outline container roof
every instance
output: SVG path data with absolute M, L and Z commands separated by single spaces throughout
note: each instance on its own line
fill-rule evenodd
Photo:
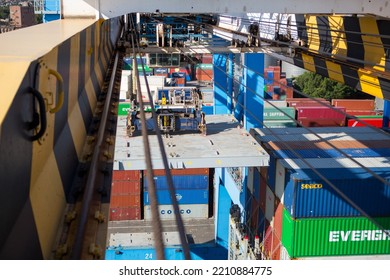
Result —
M 202 136 L 199 132 L 194 133 L 188 132 L 170 134 L 169 137 L 163 137 L 166 153 L 168 157 L 168 162 L 171 169 L 194 168 L 240 167 L 261 166 L 268 166 L 269 160 L 269 156 L 261 146 L 245 129 L 237 127 L 238 123 L 232 115 L 206 115 L 207 129 L 207 136 Z M 140 131 L 132 137 L 127 136 L 126 131 L 126 116 L 119 116 L 117 126 L 115 150 L 114 163 L 114 170 L 146 170 L 144 150 L 144 145 Z M 156 136 L 154 133 L 148 136 L 151 147 L 152 161 L 154 169 L 163 169 L 164 167 Z

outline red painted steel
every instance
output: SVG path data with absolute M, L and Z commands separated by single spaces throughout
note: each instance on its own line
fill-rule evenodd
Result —
M 140 195 L 141 187 L 140 189 L 141 184 L 140 181 L 114 181 L 112 182 L 111 191 L 111 195 L 130 194 L 136 194 Z
M 333 99 L 332 101 L 332 105 L 336 107 L 344 107 L 348 110 L 362 110 L 371 111 L 375 109 L 375 101 L 372 99 Z
M 114 221 L 131 220 L 140 220 L 141 218 L 141 209 L 138 207 L 129 207 L 127 208 L 110 208 L 110 218 L 109 216 L 110 221 Z
M 366 118 L 368 119 L 363 118 L 359 118 L 359 120 L 364 121 L 366 123 L 372 126 L 380 128 L 383 126 L 383 119 L 372 119 Z M 350 119 L 347 124 L 349 128 L 350 127 L 360 127 L 367 126 L 367 125 L 363 123 L 358 121 L 358 120 Z
M 266 211 L 266 195 L 267 183 L 266 179 L 262 176 L 260 176 L 260 188 L 258 202 L 259 200 L 259 206 L 260 208 L 263 212 L 264 214 Z
M 136 170 L 113 170 L 112 175 L 112 180 L 115 181 L 136 180 L 140 180 L 142 171 Z

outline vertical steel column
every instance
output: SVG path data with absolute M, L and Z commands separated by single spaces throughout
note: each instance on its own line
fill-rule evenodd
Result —
M 233 101 L 232 97 L 234 96 L 233 93 L 233 86 L 234 68 L 234 56 L 231 52 L 228 56 L 228 68 L 227 83 L 228 97 L 227 95 L 228 106 L 228 110 L 230 114 L 233 112 Z
M 383 118 L 383 122 L 382 127 L 385 128 L 389 127 L 390 108 L 390 101 L 388 100 L 384 100 Z
M 264 54 L 260 53 L 246 53 L 244 56 L 244 69 L 243 82 L 245 86 L 245 102 L 246 109 L 244 115 L 244 126 L 248 132 L 252 128 L 257 128 L 262 127 L 262 123 L 257 120 L 263 121 L 263 99 L 264 83 L 263 73 L 264 71 Z M 256 114 L 255 118 L 252 114 Z
M 213 54 L 213 64 L 214 86 L 214 114 L 229 114 L 228 100 L 228 96 L 227 75 L 226 71 L 227 63 L 227 54 Z

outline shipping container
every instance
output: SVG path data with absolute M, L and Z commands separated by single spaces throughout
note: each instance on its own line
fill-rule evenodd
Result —
M 361 216 L 362 215 L 350 202 L 354 203 L 369 215 L 374 216 L 390 216 L 390 208 L 389 204 L 390 192 L 390 187 L 373 176 L 363 168 L 354 166 L 345 162 L 343 163 L 348 165 L 340 166 L 342 161 L 338 162 L 334 159 L 305 159 L 315 170 L 310 169 L 300 160 L 295 159 L 285 160 L 277 159 L 275 178 L 275 193 L 284 205 L 287 210 L 294 218 L 315 217 Z M 390 170 L 385 164 L 381 167 L 371 167 L 381 163 L 381 158 L 361 158 L 360 163 L 368 168 L 374 173 L 381 177 L 386 181 L 390 181 Z M 338 192 L 315 172 L 319 173 L 337 188 Z M 350 198 L 347 202 L 344 197 Z
M 111 195 L 110 200 L 110 208 L 129 208 L 136 207 L 140 208 L 141 206 L 141 202 L 140 195 L 139 193 L 137 194 L 129 194 L 115 195 Z
M 264 120 L 263 123 L 264 127 L 269 128 L 279 128 L 296 127 L 297 125 L 297 124 L 295 120 Z
M 270 108 L 279 107 L 277 108 L 281 107 L 284 108 L 282 107 L 287 107 L 287 102 L 284 100 L 272 100 L 271 102 L 271 100 L 267 102 L 264 102 L 264 108 Z M 294 115 L 295 117 L 295 112 Z
M 263 245 L 263 253 L 266 259 L 271 260 L 279 260 L 280 258 L 281 240 L 276 236 L 274 228 L 273 229 L 272 225 L 267 228 L 267 229 L 265 233 L 264 238 L 262 241 Z
M 373 116 L 377 115 L 377 112 L 376 111 L 360 110 L 346 110 L 346 113 L 349 115 L 358 117 L 361 116 Z
M 345 108 L 341 107 L 336 107 L 332 108 L 317 106 L 312 106 L 310 107 L 296 107 L 297 113 L 297 118 L 300 119 L 306 118 L 311 119 L 311 118 L 316 119 L 326 118 L 335 119 L 340 119 L 344 120 L 345 118 Z
M 121 116 L 127 116 L 129 111 L 130 111 L 130 102 L 120 102 L 118 105 L 118 115 Z
M 373 99 L 332 99 L 332 100 L 331 104 L 336 107 L 344 107 L 348 110 L 362 110 L 373 111 L 375 108 L 375 100 Z
M 112 175 L 112 180 L 115 181 L 128 181 L 132 180 L 139 181 L 142 175 L 141 176 L 142 171 L 138 170 L 113 170 Z
M 179 204 L 179 209 L 182 219 L 203 219 L 208 218 L 209 212 L 209 204 Z M 175 220 L 175 214 L 172 205 L 159 205 L 158 208 L 161 220 Z M 149 204 L 144 207 L 144 220 L 152 220 L 151 207 Z
M 367 118 L 367 116 L 363 117 L 365 118 L 359 118 L 359 120 L 351 119 L 349 119 L 347 123 L 348 127 L 363 127 L 368 125 L 380 128 L 384 127 L 383 126 L 383 116 L 378 116 L 378 118 Z
M 280 107 L 276 108 L 266 107 L 263 110 L 263 117 L 264 121 L 271 120 L 294 120 L 295 118 L 295 109 L 291 107 Z
M 209 204 L 209 192 L 208 188 L 204 189 L 184 189 L 176 190 L 175 193 L 176 199 L 179 204 Z M 172 201 L 170 197 L 170 192 L 167 190 L 157 190 L 157 196 L 158 204 L 162 204 L 166 205 L 168 204 L 172 204 Z M 144 205 L 150 205 L 150 199 L 149 192 L 145 190 L 144 195 Z
M 302 100 L 296 101 L 298 100 L 293 100 L 287 101 L 289 107 L 293 107 L 297 108 L 298 107 L 320 107 L 331 108 L 330 103 L 330 102 L 325 100 L 319 101 L 311 100 L 311 99 L 309 100 Z
M 288 211 L 284 210 L 283 215 L 283 224 L 282 243 L 286 249 L 289 256 L 292 258 L 323 256 L 363 255 L 384 254 L 390 254 L 390 239 L 389 235 L 390 229 L 390 217 L 374 218 L 376 222 L 388 232 L 387 234 L 380 229 L 372 222 L 368 218 L 362 217 L 319 218 L 293 219 Z
M 377 149 L 390 148 L 390 144 L 388 141 L 378 140 L 359 140 L 360 136 L 356 136 L 357 140 L 337 140 L 337 138 L 326 141 L 311 141 L 307 140 L 297 141 L 270 141 L 262 144 L 267 149 L 271 151 L 285 150 L 290 149 L 297 150 L 302 149 L 300 150 L 307 149 L 305 150 L 318 149 L 322 150 L 329 149 L 373 149 L 373 150 Z
M 173 184 L 176 190 L 189 189 L 207 189 L 209 186 L 209 178 L 208 176 L 200 175 L 174 175 L 176 176 L 172 176 L 172 178 Z M 156 188 L 156 189 L 161 190 L 168 189 L 168 185 L 167 180 L 165 176 L 154 176 L 154 180 Z M 144 184 L 144 190 L 147 190 L 149 183 L 148 185 L 148 181 L 145 177 Z
M 111 208 L 109 209 L 110 213 L 110 218 L 109 216 L 110 221 L 114 221 L 133 220 L 140 220 L 141 218 L 141 208 L 139 207 L 127 207 L 125 208 Z
M 274 206 L 275 208 L 275 195 L 269 187 L 270 186 L 266 186 L 265 203 L 265 217 L 270 223 L 273 219 L 275 211 Z
M 140 181 L 134 181 L 112 181 L 111 190 L 111 195 L 131 194 L 136 194 L 140 195 L 141 192 L 140 183 L 141 185 Z
M 337 260 L 341 261 L 368 260 L 368 261 L 373 260 L 390 260 L 390 254 L 365 255 L 357 255 L 335 256 L 327 256 L 313 257 L 309 257 L 291 258 L 288 254 L 287 249 L 283 246 L 282 245 L 280 252 L 280 260 L 296 260 L 327 261 L 332 260 L 337 261 Z

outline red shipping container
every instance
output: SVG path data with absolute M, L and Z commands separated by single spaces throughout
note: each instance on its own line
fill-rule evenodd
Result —
M 375 101 L 371 99 L 333 99 L 332 101 L 332 105 L 336 107 L 345 107 L 347 111 L 348 110 L 362 110 L 373 111 L 375 108 Z
M 140 186 L 140 182 L 139 180 L 137 181 L 113 181 L 111 187 L 111 195 L 130 194 L 140 194 L 141 189 Z
M 115 181 L 119 181 L 136 180 L 140 180 L 142 171 L 138 170 L 113 170 L 112 175 L 112 180 Z
M 202 63 L 207 64 L 212 64 L 213 62 L 213 58 L 212 54 L 203 54 L 202 57 Z
M 275 236 L 280 240 L 281 240 L 282 234 L 282 230 L 283 212 L 284 206 L 281 202 L 280 199 L 275 196 L 275 212 L 274 221 L 273 228 L 274 226 Z
M 274 86 L 272 85 L 266 85 L 266 89 L 267 93 L 273 93 Z
M 140 194 L 126 194 L 122 195 L 111 195 L 110 200 L 110 208 L 122 208 L 141 207 L 141 203 Z
M 112 221 L 132 220 L 140 220 L 141 218 L 141 209 L 138 207 L 130 207 L 126 208 L 110 208 L 110 214 L 109 220 Z
M 256 235 L 258 234 L 259 224 L 258 226 L 259 209 L 260 211 L 259 204 L 254 197 L 252 197 L 251 210 L 250 215 L 251 215 L 250 219 L 251 223 L 251 231 Z
M 312 127 L 317 126 L 344 126 L 346 117 L 345 114 L 345 108 L 341 107 L 334 107 L 338 110 L 334 110 L 333 108 L 323 107 L 315 106 L 317 107 L 296 107 L 297 113 L 297 119 L 299 123 L 303 126 L 308 126 Z
M 383 119 L 367 118 L 359 118 L 359 120 L 361 120 L 370 125 L 375 127 L 382 128 L 383 124 Z M 348 122 L 348 127 L 360 127 L 367 126 L 367 125 L 363 123 L 353 119 L 349 119 Z M 382 140 L 381 142 L 383 142 Z
M 280 258 L 280 254 L 281 242 L 279 238 L 275 235 L 274 229 L 270 226 L 269 226 L 265 233 L 264 240 L 263 238 L 264 253 L 267 259 L 272 260 L 279 260 Z
M 260 188 L 258 202 L 259 200 L 259 206 L 263 213 L 267 212 L 266 211 L 266 195 L 267 183 L 266 179 L 262 176 L 260 176 Z

